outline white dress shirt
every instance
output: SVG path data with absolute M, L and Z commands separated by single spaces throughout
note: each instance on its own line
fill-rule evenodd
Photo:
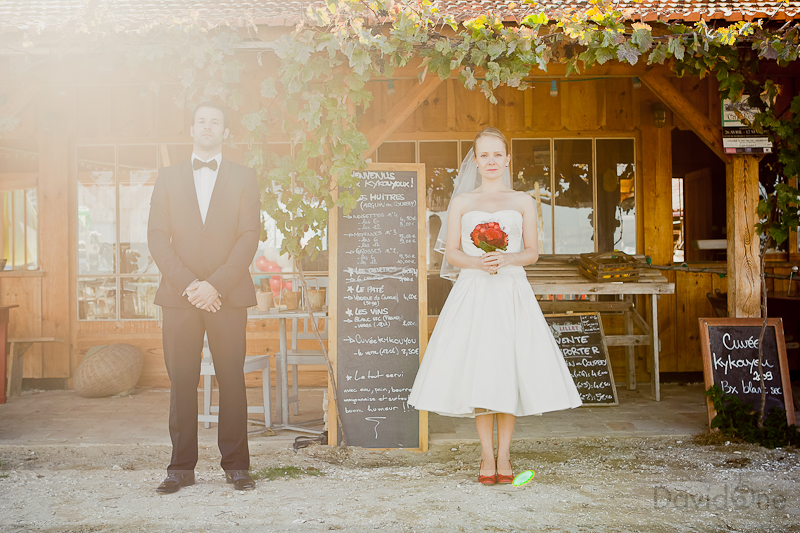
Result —
M 204 167 L 197 170 L 193 170 L 193 175 L 197 198 L 203 224 L 205 223 L 210 203 L 221 163 L 222 156 L 221 153 L 213 158 L 217 163 L 217 169 L 214 171 L 207 167 Z M 209 162 L 197 157 L 193 151 L 191 161 L 198 159 L 204 162 Z

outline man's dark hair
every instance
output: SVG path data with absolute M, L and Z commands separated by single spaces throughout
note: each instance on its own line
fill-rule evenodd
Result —
M 194 125 L 197 111 L 201 108 L 205 107 L 210 108 L 216 109 L 222 112 L 223 116 L 223 124 L 224 128 L 229 129 L 229 115 L 226 107 L 220 103 L 215 101 L 205 101 L 207 102 L 202 102 L 195 106 L 192 113 L 192 125 Z

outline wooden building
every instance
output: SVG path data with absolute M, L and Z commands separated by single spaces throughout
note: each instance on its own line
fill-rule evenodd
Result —
M 476 132 L 487 125 L 499 127 L 511 141 L 513 187 L 541 195 L 544 254 L 568 254 L 616 249 L 651 256 L 653 264 L 671 266 L 683 263 L 728 271 L 729 275 L 664 270 L 677 289 L 658 302 L 662 373 L 700 373 L 702 368 L 697 317 L 715 316 L 706 294 L 717 289 L 728 293 L 732 315 L 756 316 L 757 296 L 757 239 L 753 232 L 760 157 L 751 155 L 726 155 L 722 149 L 720 95 L 714 78 L 674 78 L 665 67 L 610 63 L 567 78 L 563 67 L 551 64 L 547 74 L 532 69 L 530 91 L 501 87 L 495 92 L 499 103 L 493 106 L 480 92 L 466 90 L 458 80 L 429 77 L 420 85 L 413 66 L 368 84 L 375 98 L 358 123 L 374 148 L 373 162 L 425 162 L 428 179 L 429 232 L 435 236 L 438 212 L 445 208 L 454 175 Z M 150 195 L 157 170 L 190 155 L 189 112 L 174 103 L 180 87 L 166 74 L 131 70 L 120 55 L 80 52 L 57 56 L 50 53 L 47 29 L 81 16 L 65 3 L 21 11 L 13 0 L 0 4 L 1 39 L 16 43 L 20 33 L 41 29 L 30 47 L 0 54 L 0 71 L 23 73 L 8 81 L 0 102 L 0 114 L 16 115 L 19 123 L 0 137 L 0 187 L 3 197 L 3 251 L 8 263 L 0 276 L 0 304 L 21 306 L 12 311 L 9 335 L 13 337 L 60 337 L 68 342 L 34 345 L 26 354 L 23 368 L 26 387 L 65 388 L 89 347 L 123 341 L 140 346 L 146 356 L 140 387 L 169 387 L 161 350 L 159 311 L 151 302 L 159 274 L 147 250 L 146 227 Z M 300 11 L 289 13 L 277 2 L 252 3 L 234 13 L 212 2 L 185 2 L 187 14 L 197 8 L 207 21 L 225 20 L 266 42 L 291 29 Z M 263 48 L 241 49 L 235 56 L 248 65 L 237 86 L 244 100 L 231 122 L 234 143 L 225 150 L 226 157 L 243 161 L 241 114 L 262 107 L 259 85 L 266 69 L 277 69 L 277 58 Z M 758 2 L 745 2 L 733 14 L 695 3 L 669 9 L 685 21 L 771 16 Z M 277 324 L 252 320 L 248 326 L 248 353 L 277 351 Z M 770 272 L 785 273 L 800 262 L 796 232 L 785 249 L 770 254 Z M 799 70 L 794 67 L 771 72 L 784 89 L 781 106 L 800 91 Z M 437 255 L 429 256 L 432 325 L 447 289 L 436 275 Z M 172 15 L 132 2 L 123 20 L 142 21 Z M 327 380 L 324 367 L 302 370 L 300 384 L 322 386 Z M 291 153 L 291 144 L 277 130 L 268 147 L 279 153 Z M 696 250 L 691 243 L 723 239 L 724 250 Z M 800 18 L 800 3 L 789 2 L 777 18 Z M 618 347 L 612 354 L 615 374 L 624 375 L 624 357 Z M 649 381 L 644 350 L 636 379 Z M 786 291 L 789 282 L 775 279 L 772 288 Z M 614 317 L 607 317 L 606 330 L 620 329 Z M 161 85 L 157 93 L 151 88 L 154 78 Z M 34 66 L 18 68 L 26 60 Z

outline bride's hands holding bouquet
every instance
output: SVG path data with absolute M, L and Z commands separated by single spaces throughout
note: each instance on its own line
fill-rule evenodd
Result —
M 500 269 L 506 266 L 513 264 L 513 256 L 516 254 L 508 253 L 504 253 L 500 251 L 487 252 L 481 257 L 482 263 L 482 270 L 492 274 L 496 273 Z

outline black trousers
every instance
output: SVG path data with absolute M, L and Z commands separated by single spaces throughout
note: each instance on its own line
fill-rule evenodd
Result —
M 207 333 L 219 387 L 219 409 L 218 444 L 222 456 L 221 465 L 224 470 L 247 470 L 249 466 L 249 453 L 247 437 L 247 403 L 243 368 L 245 357 L 247 316 L 245 307 L 234 307 L 229 308 L 223 307 L 215 313 L 194 308 L 163 307 L 163 347 L 166 365 L 171 384 L 169 428 L 173 450 L 168 472 L 193 471 L 198 460 L 198 391 L 204 334 Z

